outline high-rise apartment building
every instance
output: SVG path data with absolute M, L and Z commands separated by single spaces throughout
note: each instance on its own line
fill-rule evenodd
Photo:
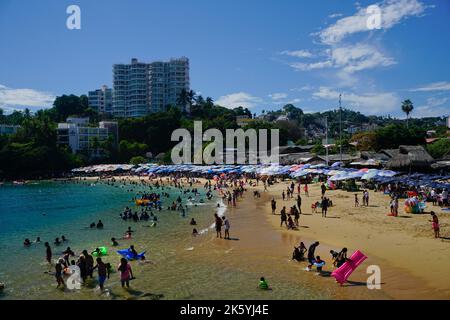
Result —
M 98 90 L 88 92 L 88 103 L 89 107 L 95 110 L 99 113 L 104 114 L 112 114 L 113 108 L 113 90 L 105 85 L 100 89 L 96 89 Z
M 150 113 L 164 111 L 168 105 L 180 107 L 179 108 L 189 112 L 190 107 L 184 103 L 180 103 L 180 95 L 183 90 L 190 91 L 189 66 L 189 62 L 188 58 L 183 57 L 178 59 L 172 59 L 167 62 L 160 62 L 144 63 L 140 62 L 136 59 L 132 59 L 130 64 L 115 64 L 113 67 L 113 115 L 117 117 L 137 117 L 144 116 Z

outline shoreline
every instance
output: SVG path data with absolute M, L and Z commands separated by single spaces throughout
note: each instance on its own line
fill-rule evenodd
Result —
M 269 187 L 268 191 L 264 193 L 262 183 L 255 187 L 245 186 L 244 201 L 239 200 L 237 208 L 226 208 L 227 216 L 231 212 L 236 215 L 234 224 L 239 223 L 240 216 L 248 215 L 248 206 L 252 203 L 264 212 L 264 218 L 269 222 L 272 231 L 264 230 L 282 236 L 282 244 L 290 244 L 286 248 L 278 247 L 271 253 L 279 255 L 279 251 L 285 252 L 284 257 L 290 260 L 294 244 L 298 245 L 299 241 L 305 241 L 307 246 L 313 241 L 317 240 L 321 242 L 317 252 L 322 252 L 321 256 L 327 263 L 325 270 L 330 270 L 331 261 L 329 256 L 329 249 L 339 250 L 343 247 L 348 247 L 351 253 L 358 248 L 369 257 L 352 275 L 350 281 L 354 278 L 365 282 L 369 275 L 365 272 L 368 265 L 380 265 L 382 290 L 368 290 L 364 284 L 365 291 L 380 291 L 382 296 L 374 299 L 450 299 L 450 279 L 443 277 L 450 266 L 450 240 L 439 240 L 432 238 L 432 231 L 428 222 L 428 215 L 403 214 L 403 200 L 399 203 L 400 213 L 398 218 L 387 217 L 386 213 L 389 209 L 386 196 L 378 192 L 370 192 L 372 206 L 353 208 L 353 193 L 340 190 L 328 190 L 327 194 L 333 201 L 334 205 L 329 211 L 327 219 L 323 220 L 320 213 L 311 214 L 311 203 L 320 199 L 320 187 L 318 183 L 309 185 L 309 198 L 302 193 L 302 214 L 300 218 L 300 231 L 287 230 L 279 227 L 279 214 L 271 215 L 270 200 L 273 196 L 277 202 L 277 214 L 281 209 L 280 205 L 295 205 L 295 200 L 285 201 L 281 200 L 281 193 L 292 180 L 286 180 L 277 183 Z M 420 234 L 412 235 L 401 228 L 408 222 L 415 219 L 420 221 Z M 346 299 L 360 299 L 361 290 L 352 290 L 356 292 L 345 292 Z M 148 176 L 134 176 L 116 176 L 115 179 L 148 180 Z M 329 283 L 320 283 L 333 291 L 340 286 L 332 279 L 327 279 Z M 262 197 L 255 200 L 251 194 L 254 189 L 260 191 Z M 429 263 L 429 260 L 419 259 L 427 255 L 440 263 Z M 450 221 L 449 217 L 441 216 L 441 226 Z M 202 187 L 208 180 L 204 178 L 196 178 Z M 303 269 L 307 264 L 299 262 L 298 270 Z M 97 180 L 98 177 L 82 177 L 88 180 Z M 419 226 L 419 222 L 407 231 L 412 231 Z M 365 211 L 355 213 L 354 209 Z M 166 175 L 159 177 L 165 181 Z M 384 231 L 379 225 L 387 227 Z M 394 224 L 400 221 L 400 227 Z M 325 246 L 328 250 L 319 249 Z M 294 198 L 298 194 L 294 191 Z M 248 229 L 244 233 L 253 231 Z M 435 210 L 441 212 L 436 206 Z M 263 246 L 264 242 L 257 245 Z
M 299 232 L 279 227 L 279 212 L 284 204 L 288 209 L 296 200 L 282 201 L 281 193 L 292 180 L 285 180 L 270 186 L 268 192 L 264 192 L 262 184 L 256 187 L 245 185 L 247 190 L 237 203 L 237 207 L 225 207 L 225 214 L 231 222 L 231 236 L 235 242 L 216 239 L 215 232 L 207 225 L 208 232 L 188 242 L 193 251 L 183 248 L 178 254 L 188 262 L 212 264 L 215 268 L 225 267 L 229 273 L 242 276 L 242 272 L 251 273 L 252 277 L 266 276 L 273 287 L 278 290 L 268 299 L 282 299 L 286 284 L 293 286 L 294 293 L 290 292 L 289 297 L 305 298 L 301 288 L 310 288 L 314 292 L 324 292 L 324 299 L 361 299 L 365 300 L 396 299 L 450 299 L 449 280 L 445 277 L 446 271 L 450 265 L 450 241 L 433 239 L 427 215 L 400 214 L 398 218 L 386 217 L 387 196 L 371 191 L 370 195 L 372 206 L 353 208 L 353 194 L 340 190 L 327 191 L 326 196 L 333 200 L 334 206 L 330 208 L 327 220 L 322 218 L 320 213 L 311 214 L 310 204 L 320 198 L 320 184 L 311 184 L 308 198 L 302 193 L 302 211 Z M 329 249 L 338 250 L 348 246 L 350 255 L 357 248 L 369 257 L 351 276 L 349 284 L 341 288 L 332 277 L 317 277 L 314 272 L 304 272 L 307 262 L 296 262 L 291 260 L 293 246 L 302 241 L 308 246 L 315 240 L 321 241 L 317 252 L 327 263 L 323 271 L 331 271 Z M 367 275 L 366 268 L 370 265 L 380 265 L 382 290 L 369 290 L 366 286 Z M 113 176 L 117 180 L 124 179 L 131 181 L 149 180 L 147 176 Z M 277 202 L 277 215 L 272 215 L 270 208 L 270 200 L 273 196 Z M 100 177 L 80 177 L 68 181 L 95 181 Z M 192 186 L 201 189 L 207 180 L 203 178 L 194 178 L 199 181 Z M 262 198 L 253 198 L 253 190 L 259 190 Z M 441 225 L 447 225 L 449 219 L 442 214 Z M 222 202 L 219 192 L 215 192 L 217 202 Z M 163 180 L 166 185 L 166 176 L 160 176 Z M 243 296 L 249 299 L 248 292 Z M 200 295 L 204 300 L 209 297 Z

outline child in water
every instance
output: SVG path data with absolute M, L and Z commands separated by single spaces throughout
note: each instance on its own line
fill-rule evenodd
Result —
M 315 265 L 317 267 L 317 271 L 320 273 L 322 273 L 322 268 L 325 263 L 325 261 L 321 260 L 320 256 L 317 256 L 315 260 L 314 266 Z

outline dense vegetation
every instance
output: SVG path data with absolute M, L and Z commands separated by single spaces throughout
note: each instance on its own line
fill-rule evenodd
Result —
M 189 115 L 176 108 L 168 106 L 166 112 L 157 113 L 141 118 L 119 119 L 119 142 L 116 147 L 111 140 L 101 143 L 95 140 L 91 143 L 103 151 L 95 156 L 86 153 L 74 154 L 66 147 L 56 146 L 56 127 L 58 122 L 64 121 L 69 116 L 84 116 L 90 118 L 92 125 L 96 126 L 99 120 L 109 120 L 104 115 L 100 115 L 88 107 L 86 96 L 65 95 L 57 97 L 52 108 L 38 111 L 33 114 L 28 110 L 22 112 L 16 111 L 6 116 L 0 108 L 0 124 L 21 125 L 20 130 L 15 134 L 7 136 L 0 136 L 0 178 L 54 176 L 74 167 L 95 163 L 136 163 L 144 161 L 147 154 L 158 155 L 158 159 L 168 160 L 171 148 L 177 143 L 171 141 L 171 133 L 178 128 L 185 128 L 192 132 L 194 121 L 202 120 L 203 130 L 216 127 L 225 134 L 225 129 L 237 129 L 236 116 L 241 115 L 256 118 L 249 110 L 241 107 L 233 109 L 229 109 L 216 105 L 210 97 L 205 99 L 190 92 L 179 98 L 191 104 L 191 111 Z M 398 119 L 368 116 L 347 109 L 305 114 L 301 109 L 290 104 L 277 111 L 263 112 L 263 118 L 258 117 L 245 128 L 266 129 L 280 129 L 280 146 L 292 141 L 298 144 L 314 144 L 313 152 L 323 154 L 325 150 L 322 145 L 322 137 L 318 136 L 312 139 L 304 134 L 307 128 L 325 129 L 324 119 L 327 118 L 330 138 L 335 138 L 336 146 L 330 152 L 339 152 L 340 143 L 346 153 L 358 150 L 371 150 L 376 151 L 388 148 L 397 148 L 400 144 L 413 145 L 425 145 L 426 130 L 435 129 L 437 137 L 447 138 L 447 128 L 441 125 L 443 118 L 408 118 L 408 124 Z M 353 125 L 373 124 L 379 126 L 375 130 L 359 133 L 352 136 L 344 131 L 339 141 L 339 125 L 341 117 L 344 128 Z M 450 150 L 449 139 L 440 139 L 427 147 L 431 155 L 436 158 L 444 157 Z M 403 105 L 401 109 L 410 110 L 410 107 Z M 276 119 L 281 115 L 285 115 L 283 119 Z

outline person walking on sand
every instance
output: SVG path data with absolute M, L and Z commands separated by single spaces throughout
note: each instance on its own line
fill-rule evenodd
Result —
M 283 201 L 285 201 L 285 193 L 283 189 L 282 196 Z
M 309 197 L 308 185 L 309 184 L 305 183 L 304 190 L 305 195 Z
M 274 198 L 272 198 L 271 203 L 272 214 L 275 214 L 276 208 L 276 202 Z
M 297 207 L 300 213 L 301 213 L 302 198 L 301 197 L 299 193 L 297 196 L 296 203 L 297 201 Z
M 288 227 L 287 223 L 287 219 L 286 208 L 285 205 L 281 211 L 281 212 L 280 221 L 281 219 L 280 228 L 283 224 L 283 223 Z
M 327 198 L 325 197 L 324 197 L 321 202 L 322 217 L 325 217 L 326 218 L 328 206 L 329 206 L 329 202 Z
M 354 205 L 355 207 L 359 207 L 359 203 L 358 194 L 355 194 L 354 197 L 355 197 L 354 201 Z
M 326 187 L 324 183 L 322 183 L 321 186 L 321 192 L 323 198 L 326 192 Z
M 432 222 L 432 227 L 434 231 L 435 237 L 436 238 L 440 238 L 440 229 L 439 220 L 437 216 L 434 211 L 431 211 L 432 220 L 429 221 Z
M 223 219 L 224 229 L 225 230 L 224 239 L 226 239 L 230 240 L 229 229 L 230 231 L 230 223 L 228 219 L 224 216 L 221 218 Z
M 294 204 L 294 211 L 293 209 L 294 219 L 295 224 L 298 228 L 299 224 L 300 213 L 299 211 L 295 206 Z

